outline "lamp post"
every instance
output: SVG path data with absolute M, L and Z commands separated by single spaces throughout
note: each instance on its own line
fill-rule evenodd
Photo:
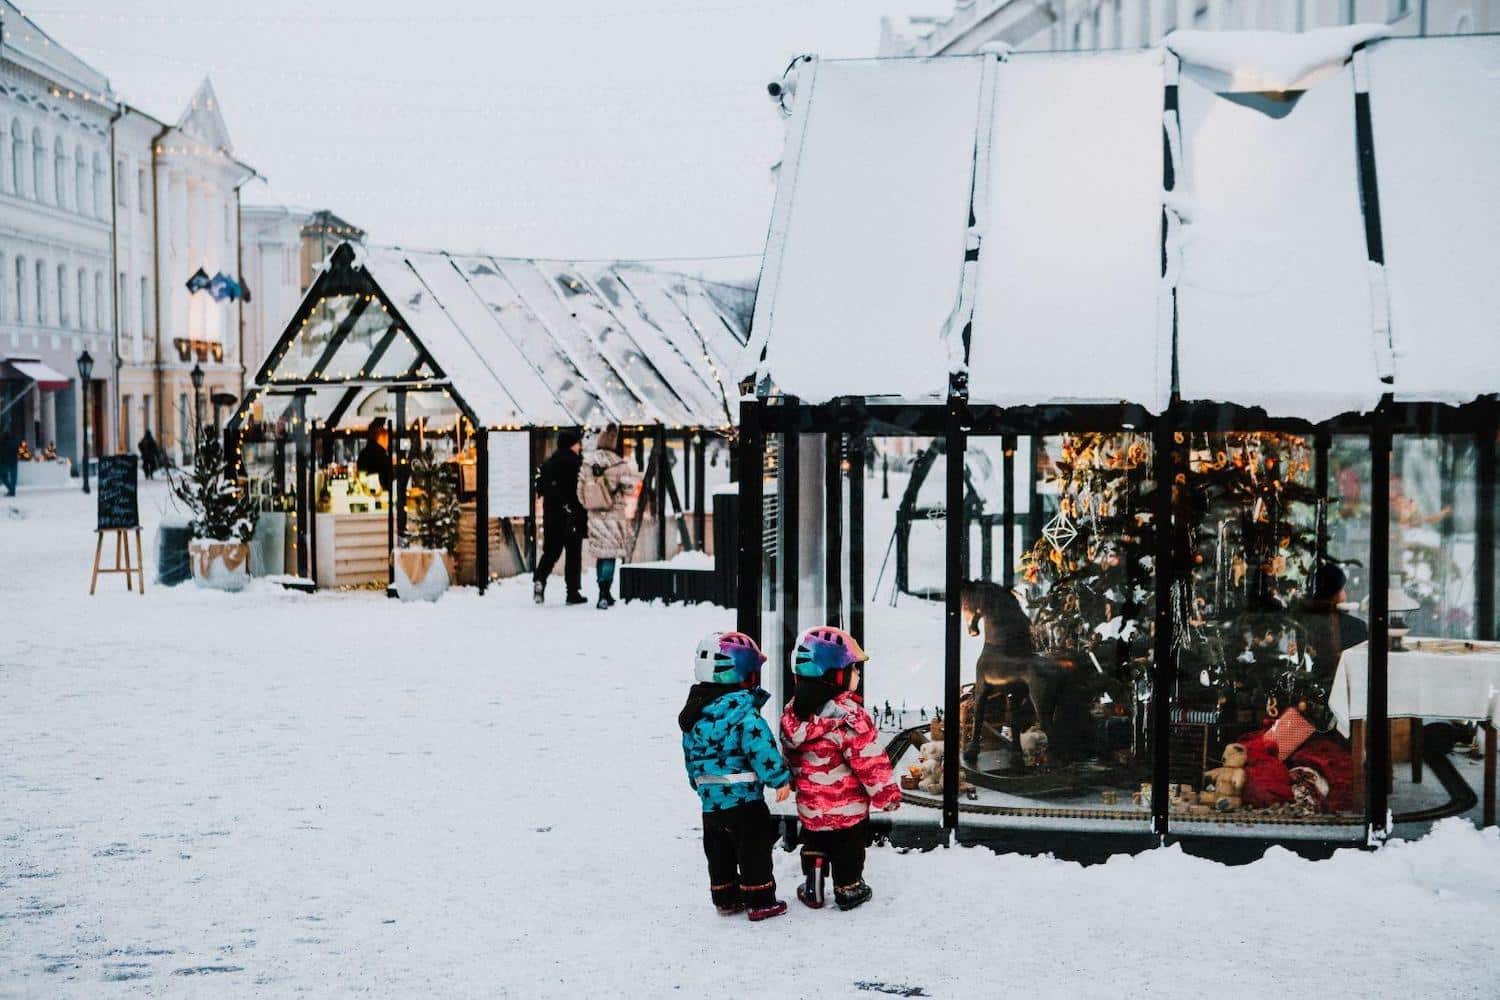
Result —
M 89 476 L 89 437 L 90 417 L 88 391 L 94 365 L 94 360 L 85 348 L 77 360 L 82 398 L 82 492 L 86 494 L 90 493 Z
M 205 375 L 199 364 L 196 363 L 190 373 L 190 378 L 194 391 L 194 414 L 195 420 L 194 427 L 195 435 L 201 434 L 203 413 L 202 402 L 202 391 Z

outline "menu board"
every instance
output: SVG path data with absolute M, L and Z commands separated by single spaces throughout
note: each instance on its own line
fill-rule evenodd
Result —
M 524 431 L 490 432 L 488 434 L 488 514 L 490 518 L 523 517 L 530 513 L 530 434 Z
M 137 488 L 137 457 L 134 453 L 102 457 L 98 460 L 97 489 L 97 507 L 98 531 L 132 529 L 139 527 Z

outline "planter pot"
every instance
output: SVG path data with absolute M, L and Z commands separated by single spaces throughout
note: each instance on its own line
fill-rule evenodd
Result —
M 237 541 L 224 541 L 194 538 L 189 544 L 188 551 L 193 579 L 199 587 L 228 591 L 239 591 L 249 582 L 248 572 L 249 550 L 245 543 Z
M 395 588 L 401 601 L 435 601 L 447 590 L 454 577 L 450 554 L 439 550 L 411 548 L 396 550 L 393 555 Z

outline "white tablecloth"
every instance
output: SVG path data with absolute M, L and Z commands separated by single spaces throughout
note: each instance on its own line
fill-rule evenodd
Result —
M 1495 722 L 1500 719 L 1500 643 L 1426 639 L 1408 636 L 1405 641 L 1406 651 L 1388 654 L 1388 718 L 1411 717 Z M 1368 643 L 1363 643 L 1343 652 L 1329 697 L 1329 705 L 1339 721 L 1339 729 L 1347 735 L 1350 719 L 1364 719 L 1367 705 Z

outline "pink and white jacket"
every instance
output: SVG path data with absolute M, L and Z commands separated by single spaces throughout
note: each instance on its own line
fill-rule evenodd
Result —
M 855 694 L 847 691 L 835 696 L 812 719 L 798 719 L 788 702 L 781 720 L 781 737 L 785 760 L 793 775 L 799 819 L 809 831 L 824 831 L 850 828 L 867 818 L 871 808 L 890 812 L 898 807 L 902 797 L 888 758 L 878 739 L 878 728 Z

